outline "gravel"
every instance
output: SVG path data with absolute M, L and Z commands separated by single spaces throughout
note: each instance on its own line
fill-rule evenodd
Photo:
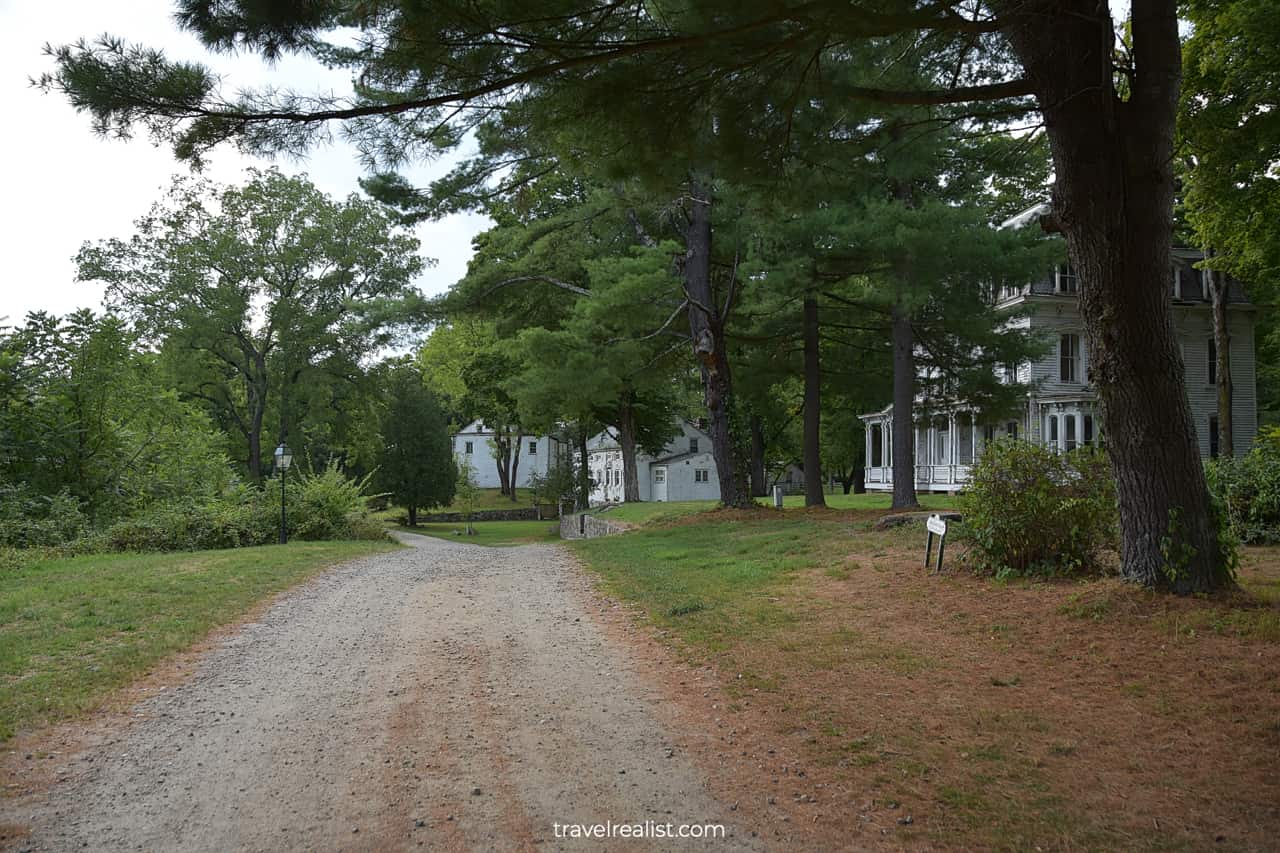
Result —
M 539 545 L 500 549 L 405 535 L 409 548 L 337 567 L 285 596 L 207 655 L 193 678 L 138 705 L 137 720 L 116 737 L 68 759 L 68 778 L 46 790 L 0 801 L 0 823 L 29 828 L 19 850 L 139 850 L 486 849 L 671 849 L 672 841 L 575 841 L 556 837 L 553 823 L 724 823 L 730 836 L 715 849 L 756 849 L 762 842 L 727 819 L 730 809 L 706 791 L 704 776 L 682 754 L 653 711 L 658 692 L 643 681 L 636 664 L 587 617 L 589 583 L 561 545 Z

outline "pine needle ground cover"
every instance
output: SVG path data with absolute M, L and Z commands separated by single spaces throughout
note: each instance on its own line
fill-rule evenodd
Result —
M 1113 579 L 1002 583 L 953 569 L 961 549 L 948 547 L 948 573 L 936 577 L 923 570 L 923 531 L 916 527 L 877 532 L 871 526 L 882 510 L 758 511 L 691 515 L 573 546 L 610 595 L 632 606 L 684 672 L 710 672 L 710 689 L 693 689 L 686 675 L 672 678 L 666 692 L 684 720 L 703 719 L 713 786 L 800 843 L 823 848 L 881 846 L 1016 849 L 1265 849 L 1280 835 L 1280 548 L 1247 548 L 1241 563 L 1242 589 L 1210 598 L 1178 598 L 1147 592 Z
M 333 541 L 196 552 L 136 554 L 123 553 L 45 560 L 0 575 L 0 742 L 18 731 L 82 713 L 98 705 L 112 690 L 126 684 L 168 656 L 188 648 L 213 629 L 242 617 L 257 603 L 337 563 L 400 547 L 394 544 L 369 541 Z

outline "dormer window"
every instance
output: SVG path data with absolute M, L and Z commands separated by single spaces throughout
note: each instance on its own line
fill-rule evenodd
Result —
M 1078 277 L 1072 265 L 1068 263 L 1055 267 L 1055 292 L 1062 294 L 1076 294 L 1079 290 L 1079 286 Z

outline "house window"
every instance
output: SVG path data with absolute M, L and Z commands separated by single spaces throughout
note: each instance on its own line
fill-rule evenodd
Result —
M 1076 417 L 1072 413 L 1064 416 L 1063 420 L 1064 440 L 1064 449 L 1071 452 L 1077 448 L 1077 436 Z
M 699 443 L 698 438 L 692 437 L 689 441 L 689 453 L 697 453 Z
M 666 468 L 655 468 L 653 472 L 655 484 L 664 484 L 666 481 Z
M 473 454 L 473 441 L 465 441 L 465 454 Z
M 1014 362 L 1008 362 L 1003 365 L 1004 380 L 1006 384 L 1015 384 L 1018 380 L 1018 365 Z
M 883 429 L 881 425 L 877 424 L 871 427 L 871 457 L 870 464 L 875 467 L 883 466 Z
M 1217 415 L 1211 415 L 1209 418 L 1209 452 L 1210 458 L 1217 458 L 1219 454 L 1219 420 Z
M 1060 339 L 1060 380 L 1064 382 L 1078 382 L 1080 375 L 1080 340 L 1077 334 L 1063 334 Z
M 1094 437 L 1094 429 L 1093 416 L 1086 413 L 1083 417 L 1083 445 L 1088 446 L 1092 445 Z
M 709 482 L 709 469 L 701 468 L 695 470 L 695 482 L 702 483 Z
M 1055 293 L 1072 294 L 1078 293 L 1078 277 L 1072 265 L 1068 263 L 1055 267 Z
M 1018 425 L 1016 421 L 1009 421 L 1006 425 L 1006 434 L 1009 438 L 1016 439 L 1018 436 Z
M 1058 449 L 1059 435 L 1059 430 L 1058 417 L 1055 415 L 1050 415 L 1048 419 L 1048 446 L 1055 451 Z
M 1207 369 L 1208 383 L 1215 386 L 1217 379 L 1216 375 L 1217 369 L 1217 361 L 1216 342 L 1212 337 L 1207 340 Z
M 528 455 L 537 455 L 537 441 L 530 441 L 528 444 Z

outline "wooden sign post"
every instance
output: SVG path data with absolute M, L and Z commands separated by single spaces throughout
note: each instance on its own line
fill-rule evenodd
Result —
M 938 545 L 935 572 L 941 572 L 945 543 L 945 538 L 947 530 L 947 522 L 935 514 L 930 516 L 926 521 L 927 535 L 926 550 L 924 562 L 925 567 L 929 568 L 934 536 L 938 535 Z

